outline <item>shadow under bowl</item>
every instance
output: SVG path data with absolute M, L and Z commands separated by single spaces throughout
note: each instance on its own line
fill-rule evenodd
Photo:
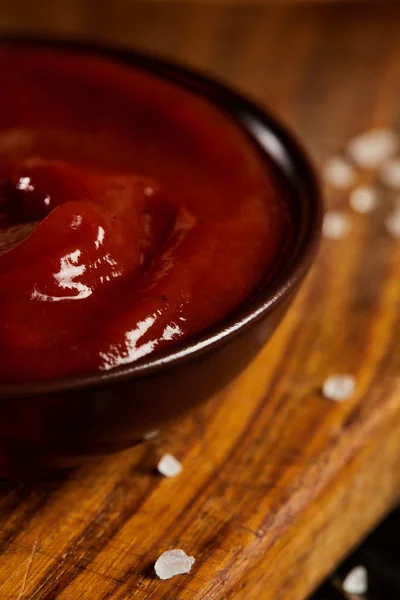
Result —
M 286 189 L 295 227 L 294 242 L 275 276 L 262 285 L 252 297 L 225 320 L 194 338 L 163 353 L 151 355 L 133 364 L 105 372 L 37 383 L 0 386 L 0 474 L 7 475 L 23 474 L 35 469 L 64 467 L 76 465 L 91 457 L 115 452 L 138 442 L 147 431 L 156 429 L 200 403 L 222 388 L 241 372 L 268 340 L 281 320 L 310 266 L 318 245 L 323 210 L 319 188 L 312 168 L 298 143 L 275 119 L 255 104 L 223 85 L 204 76 L 168 62 L 133 52 L 68 42 L 19 39 L 14 38 L 5 42 L 97 54 L 145 70 L 204 96 L 225 112 L 248 134 L 266 161 L 272 161 Z

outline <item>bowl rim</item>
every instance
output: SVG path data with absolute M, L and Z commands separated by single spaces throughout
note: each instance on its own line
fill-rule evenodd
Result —
M 271 159 L 283 174 L 286 182 L 298 194 L 302 188 L 303 206 L 301 212 L 303 231 L 281 273 L 257 293 L 249 303 L 242 304 L 224 319 L 197 335 L 160 353 L 150 354 L 136 362 L 104 371 L 34 382 L 0 385 L 0 400 L 53 394 L 107 386 L 129 380 L 148 377 L 196 358 L 234 339 L 272 311 L 296 288 L 308 270 L 319 245 L 323 212 L 323 204 L 320 186 L 309 157 L 295 137 L 271 112 L 226 84 L 201 71 L 184 66 L 174 60 L 169 60 L 133 49 L 100 43 L 66 39 L 55 39 L 50 37 L 0 34 L 0 47 L 15 46 L 91 55 L 112 60 L 127 67 L 138 68 L 182 86 L 203 97 L 233 119 L 237 125 L 251 137 L 265 158 Z

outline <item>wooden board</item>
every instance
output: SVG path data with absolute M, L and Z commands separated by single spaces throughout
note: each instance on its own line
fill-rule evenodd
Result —
M 369 216 L 350 214 L 345 194 L 328 194 L 329 205 L 343 209 L 350 218 L 351 232 L 344 240 L 324 243 L 311 275 L 274 339 L 235 383 L 158 440 L 49 481 L 0 486 L 0 599 L 5 600 L 162 600 L 302 600 L 400 495 L 400 282 L 400 243 L 390 240 L 383 225 L 392 198 L 382 191 L 380 207 Z M 375 126 L 399 127 L 400 57 L 400 4 L 338 7 L 222 9 L 215 8 L 153 7 L 117 2 L 101 11 L 97 2 L 63 3 L 63 8 L 45 12 L 49 4 L 40 0 L 20 12 L 13 1 L 1 8 L 0 23 L 3 31 L 22 27 L 31 31 L 60 32 L 137 46 L 159 52 L 209 70 L 273 107 L 307 144 L 318 164 L 341 148 L 352 135 Z M 197 557 L 192 573 L 163 583 L 153 578 L 152 565 L 161 551 L 178 547 Z M 351 372 L 357 376 L 357 390 L 353 400 L 338 405 L 322 398 L 319 391 L 322 380 L 331 372 Z M 177 479 L 163 479 L 154 472 L 158 457 L 167 450 L 181 459 L 185 470 Z

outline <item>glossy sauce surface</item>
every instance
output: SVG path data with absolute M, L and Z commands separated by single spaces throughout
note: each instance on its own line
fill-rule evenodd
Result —
M 0 87 L 8 92 L 0 97 L 0 383 L 22 382 L 106 370 L 129 363 L 193 335 L 221 320 L 243 302 L 275 267 L 292 231 L 286 204 L 272 168 L 267 165 L 240 129 L 209 102 L 175 85 L 142 72 L 93 57 L 8 48 L 0 50 Z

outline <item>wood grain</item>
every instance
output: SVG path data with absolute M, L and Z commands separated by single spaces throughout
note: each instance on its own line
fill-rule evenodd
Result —
M 337 242 L 324 242 L 316 266 L 274 339 L 235 383 L 156 441 L 47 481 L 11 485 L 3 482 L 0 492 L 0 598 L 6 600 L 119 600 L 136 599 L 223 600 L 302 600 L 375 522 L 400 496 L 400 284 L 400 244 L 387 237 L 383 223 L 393 198 L 382 189 L 379 209 L 368 217 L 350 213 L 345 195 L 327 191 L 328 205 L 344 210 L 350 219 L 351 234 Z M 379 125 L 399 128 L 400 66 L 400 5 L 389 3 L 338 6 L 282 7 L 151 6 L 115 1 L 112 12 L 93 1 L 51 4 L 42 0 L 32 3 L 5 2 L 0 12 L 0 29 L 53 33 L 123 44 L 166 55 L 207 70 L 272 107 L 303 139 L 319 165 L 356 133 Z M 152 565 L 161 551 L 179 546 L 197 558 L 191 574 L 160 583 L 152 575 Z M 320 396 L 321 381 L 331 372 L 352 372 L 358 377 L 355 398 L 341 405 L 329 402 Z M 154 472 L 157 458 L 169 450 L 183 461 L 185 471 L 175 480 L 162 479 Z

